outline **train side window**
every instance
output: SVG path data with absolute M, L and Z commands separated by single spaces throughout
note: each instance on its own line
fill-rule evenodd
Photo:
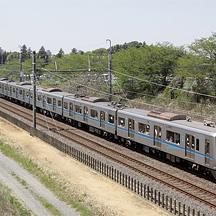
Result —
M 134 131 L 134 120 L 132 119 L 128 119 L 128 129 Z
M 71 101 L 69 104 L 69 116 L 73 116 L 73 103 Z
M 90 116 L 94 118 L 98 118 L 98 112 L 95 110 L 91 109 L 90 114 Z
M 38 101 L 41 101 L 42 100 L 41 95 L 38 95 L 37 97 Z
M 19 90 L 19 95 L 22 95 L 22 90 Z
M 114 116 L 110 114 L 108 116 L 108 122 L 112 124 L 114 124 Z
M 168 141 L 179 145 L 180 143 L 180 134 L 175 132 L 169 131 L 167 131 L 167 136 L 166 140 Z
M 88 107 L 86 106 L 84 106 L 84 115 L 87 116 L 88 116 Z
M 29 97 L 29 92 L 26 92 L 26 97 Z M 14 89 L 13 88 L 13 90 L 14 90 Z
M 210 141 L 208 140 L 206 140 L 205 151 L 206 154 L 209 154 L 210 152 Z
M 82 107 L 78 105 L 75 105 L 75 111 L 76 113 L 80 113 L 81 115 L 82 111 Z
M 52 104 L 52 98 L 47 97 L 47 102 L 48 104 Z
M 61 100 L 58 100 L 58 107 L 61 107 L 62 105 L 62 104 Z
M 196 139 L 196 150 L 199 151 L 199 139 Z
M 125 119 L 120 117 L 118 119 L 118 124 L 119 126 L 124 127 L 125 125 Z
M 68 103 L 66 102 L 64 102 L 64 109 L 66 109 L 67 111 L 68 107 Z
M 192 136 L 192 140 L 191 149 L 194 149 L 195 147 L 195 138 L 196 137 Z
M 101 121 L 105 121 L 105 112 L 104 111 L 100 111 L 100 117 Z
M 138 132 L 141 133 L 146 134 L 144 135 L 149 135 L 150 133 L 150 125 L 145 124 L 141 123 L 138 123 Z
M 15 93 L 15 88 L 13 88 L 13 93 Z
M 69 109 L 72 113 L 73 109 L 73 103 L 70 102 L 69 107 Z

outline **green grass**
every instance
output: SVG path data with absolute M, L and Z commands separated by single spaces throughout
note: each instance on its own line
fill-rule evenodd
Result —
M 60 216 L 62 215 L 60 211 L 51 204 L 46 201 L 46 199 L 43 199 L 45 198 L 39 196 L 32 191 L 31 191 L 36 197 L 43 205 L 52 215 Z M 16 179 L 24 186 L 25 186 L 26 189 L 28 189 L 27 182 L 19 177 L 13 172 L 11 173 L 13 177 L 14 175 Z
M 37 198 L 42 204 L 52 215 L 57 216 L 62 216 L 61 212 L 56 208 L 54 208 L 56 207 L 46 201 L 47 200 L 42 197 L 38 196 L 37 197 Z
M 13 172 L 11 173 L 13 177 L 14 175 L 15 177 L 21 184 L 27 188 L 29 188 L 27 186 L 27 182 L 19 177 Z
M 11 189 L 8 188 L 0 184 L 0 201 L 1 199 L 0 206 L 0 215 L 15 215 L 28 216 L 32 215 L 31 211 L 25 208 L 15 197 L 11 195 Z
M 26 156 L 21 155 L 21 153 L 18 153 L 16 149 L 14 149 L 8 145 L 4 145 L 3 142 L 0 142 L 0 149 L 4 155 L 14 159 L 16 161 L 21 164 L 23 168 L 24 168 L 29 172 L 39 178 L 40 181 L 49 189 L 61 200 L 65 202 L 73 208 L 75 208 L 81 215 L 86 216 L 90 216 L 95 215 L 92 211 L 87 208 L 82 202 L 85 198 L 85 196 L 84 195 L 81 199 L 74 195 L 72 191 L 68 190 L 66 185 L 69 183 L 65 181 L 59 181 L 58 178 L 55 173 L 48 173 L 44 171 L 35 163 L 29 158 Z M 24 184 L 26 183 L 20 179 L 21 183 Z M 49 207 L 48 203 L 46 204 Z

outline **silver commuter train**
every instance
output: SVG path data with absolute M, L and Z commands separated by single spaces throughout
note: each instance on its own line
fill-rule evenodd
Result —
M 128 145 L 131 145 L 146 152 L 156 153 L 174 162 L 185 163 L 190 167 L 205 173 L 211 172 L 216 180 L 216 129 L 211 122 L 207 122 L 203 123 L 192 121 L 185 116 L 166 112 L 152 112 L 134 108 L 126 107 L 121 104 L 109 103 L 106 99 L 94 97 L 78 97 L 75 95 L 64 92 L 58 89 L 50 88 L 44 89 L 37 86 L 36 101 L 37 110 L 44 113 L 60 118 L 72 123 L 76 123 L 80 127 L 86 126 L 89 131 L 118 140 Z M 32 97 L 33 89 L 31 83 L 19 83 L 11 82 L 3 78 L 0 81 L 0 94 L 9 99 L 23 104 L 27 106 L 32 106 Z

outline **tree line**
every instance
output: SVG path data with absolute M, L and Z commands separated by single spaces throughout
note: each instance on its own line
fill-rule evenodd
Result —
M 188 96 L 187 90 L 200 93 L 201 94 L 190 94 L 190 100 L 196 102 L 209 100 L 214 101 L 214 97 L 209 99 L 207 95 L 215 96 L 216 92 L 216 33 L 212 33 L 209 37 L 197 39 L 188 46 L 181 46 L 177 47 L 168 42 L 152 44 L 148 45 L 145 41 L 143 42 L 134 41 L 127 43 L 115 45 L 111 47 L 112 53 L 112 63 L 113 75 L 118 79 L 118 84 L 123 91 L 127 93 L 127 97 L 132 98 L 139 97 L 140 93 L 147 96 L 150 95 L 155 96 L 160 94 L 171 99 L 181 99 Z M 87 70 L 90 68 L 103 73 L 108 71 L 108 61 L 109 49 L 102 48 L 94 50 L 90 52 L 84 52 L 73 47 L 70 54 L 65 54 L 62 47 L 54 58 L 49 57 L 43 45 L 37 53 L 37 57 L 42 62 L 48 63 L 43 65 L 47 70 Z M 22 61 L 30 62 L 32 52 L 30 48 L 27 49 L 26 45 L 22 45 L 21 50 Z M 11 53 L 4 53 L 3 63 L 10 58 Z M 187 91 L 180 91 L 177 89 L 183 89 Z

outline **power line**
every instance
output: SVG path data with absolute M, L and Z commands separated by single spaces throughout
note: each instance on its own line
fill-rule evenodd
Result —
M 148 69 L 165 69 L 170 68 L 172 69 L 181 68 L 179 69 L 184 68 L 182 69 L 189 68 L 201 68 L 216 67 L 216 64 L 203 64 L 205 65 L 201 65 L 187 66 L 151 66 L 137 67 L 139 66 L 135 67 L 125 67 L 124 65 L 124 68 L 133 68 Z M 145 64 L 141 64 L 130 62 L 117 62 L 114 60 L 113 59 L 113 63 L 122 64 L 120 63 L 127 64 L 139 65 L 143 65 Z M 115 68 L 117 68 L 116 65 Z
M 216 97 L 214 96 L 201 93 L 190 91 L 186 90 L 173 87 L 169 86 L 168 86 L 161 84 L 146 80 L 131 76 L 132 75 L 128 75 L 114 70 L 111 70 L 114 72 L 121 75 L 126 76 L 133 79 L 144 82 L 154 85 L 163 87 L 168 88 L 175 90 L 176 90 L 192 94 L 194 94 L 202 96 L 210 97 L 216 99 Z

